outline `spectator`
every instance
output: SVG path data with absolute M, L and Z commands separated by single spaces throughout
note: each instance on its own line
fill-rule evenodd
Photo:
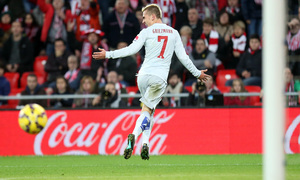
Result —
M 48 74 L 47 81 L 45 85 L 50 87 L 54 87 L 55 83 L 54 83 L 57 76 L 60 75 L 64 75 L 68 70 L 68 65 L 67 61 L 68 57 L 72 54 L 66 49 L 66 44 L 64 40 L 60 38 L 58 39 L 56 39 L 54 43 L 55 47 L 55 52 L 50 55 L 45 65 L 45 70 Z
M 115 71 L 110 71 L 107 75 L 106 80 L 107 78 L 106 83 L 111 83 L 115 84 L 115 88 L 119 96 L 121 94 L 126 94 L 127 92 L 127 91 L 124 85 L 121 84 L 118 79 L 118 73 Z M 99 92 L 100 92 L 100 93 L 104 91 L 104 87 L 106 85 L 103 83 L 99 83 L 99 87 L 101 87 L 96 91 Z M 129 100 L 126 98 L 122 98 L 123 101 L 126 102 Z M 96 79 L 98 80 L 98 78 Z M 96 81 L 98 82 L 100 81 Z
M 208 49 L 206 45 L 205 40 L 201 39 L 198 39 L 196 42 L 195 48 L 189 56 L 193 63 L 197 68 L 198 69 L 208 69 L 207 73 L 210 74 L 214 74 L 215 69 L 216 55 Z M 190 86 L 192 83 L 196 81 L 196 78 L 193 77 L 192 74 L 188 73 L 186 77 L 187 79 L 185 84 L 186 86 Z
M 125 107 L 127 106 L 125 102 L 122 101 L 118 94 L 116 89 L 115 88 L 115 84 L 113 83 L 107 83 L 105 86 L 105 91 L 104 91 L 98 96 L 94 98 L 93 102 L 93 106 L 100 106 L 104 108 L 114 108 Z
M 37 0 L 23 0 L 24 9 L 26 13 L 30 13 L 31 12 L 35 9 Z
M 227 6 L 222 9 L 221 11 L 227 11 L 225 12 L 229 13 L 231 24 L 232 24 L 237 21 L 244 21 L 243 14 L 242 14 L 239 2 L 239 0 L 227 0 Z
M 206 94 L 221 94 L 221 93 L 217 87 L 215 83 L 213 78 L 209 78 L 206 82 L 205 80 L 206 92 Z
M 175 18 L 176 10 L 176 5 L 174 0 L 151 0 L 151 3 L 157 4 L 161 9 L 162 11 L 162 21 L 163 23 L 168 25 L 174 28 L 175 27 L 175 23 L 176 17 Z
M 204 20 L 206 18 L 210 18 L 215 19 L 218 11 L 218 7 L 217 2 L 216 0 L 193 0 L 195 1 L 190 1 L 190 7 L 192 7 L 196 8 L 199 16 L 199 19 Z
M 242 106 L 240 105 L 249 106 L 250 104 L 250 97 L 248 96 L 236 96 L 232 97 L 224 97 L 224 105 L 237 105 Z M 232 86 L 230 92 L 235 93 L 240 93 L 247 92 L 247 91 L 244 86 L 243 81 L 240 79 L 235 79 L 234 81 L 233 79 Z
M 93 78 L 90 76 L 84 76 L 81 80 L 80 87 L 78 91 L 74 94 L 83 95 L 93 94 L 94 92 L 94 86 L 95 84 Z M 80 98 L 78 99 L 74 99 L 74 105 L 72 106 L 79 107 L 83 107 L 85 108 L 92 107 L 93 98 Z
M 300 20 L 297 18 L 293 18 L 288 24 L 289 31 L 286 37 L 288 49 L 288 54 L 291 55 L 300 55 Z
M 110 71 L 107 75 L 107 83 L 114 83 L 117 91 L 119 94 L 124 93 L 126 93 L 127 92 L 124 85 L 121 84 L 119 80 L 119 74 L 115 71 Z
M 211 52 L 216 53 L 217 57 L 217 58 L 222 60 L 225 57 L 226 51 L 224 48 L 226 48 L 224 39 L 220 37 L 219 33 L 217 31 L 213 30 L 214 23 L 213 19 L 209 18 L 206 18 L 203 22 L 203 32 L 201 36 L 202 39 L 204 39 L 206 44 L 207 44 L 208 48 Z
M 243 16 L 248 26 L 248 34 L 249 38 L 252 34 L 258 34 L 260 37 L 262 34 L 262 0 L 241 0 L 241 4 Z
M 300 18 L 300 7 L 296 6 L 298 7 L 298 16 L 297 16 L 299 20 Z
M 256 85 L 261 86 L 262 65 L 262 53 L 261 48 L 260 37 L 259 36 L 254 34 L 250 38 L 249 48 L 248 52 L 244 53 L 244 54 L 241 58 L 237 68 L 237 74 L 241 77 L 243 77 L 243 82 L 245 86 L 252 85 Z
M 64 77 L 68 82 L 69 85 L 71 89 L 76 90 L 79 88 L 80 84 L 80 80 L 82 76 L 81 72 L 79 68 L 79 63 L 78 58 L 74 55 L 70 55 L 68 58 L 68 66 L 69 70 L 65 73 Z
M 143 9 L 139 8 L 135 11 L 135 16 L 136 16 L 140 25 L 140 28 L 141 30 L 147 27 L 146 26 L 142 21 L 143 21 L 143 15 L 142 10 Z
M 285 68 L 285 92 L 296 92 L 295 89 L 295 85 L 293 77 L 293 75 L 290 68 Z M 298 97 L 296 96 L 286 96 L 286 102 L 288 107 L 291 106 L 297 106 L 298 102 Z
M 229 42 L 231 37 L 233 33 L 233 27 L 230 22 L 229 14 L 225 11 L 221 11 L 218 17 L 218 21 L 214 27 L 215 31 L 217 31 L 220 35 L 225 41 L 225 43 L 227 43 Z
M 4 77 L 5 67 L 4 63 L 0 61 L 0 96 L 8 96 L 10 92 L 10 84 L 8 80 Z M 5 100 L 0 100 L 0 106 L 4 104 L 7 104 L 7 101 Z
M 289 29 L 288 33 L 286 37 L 288 53 L 291 57 L 291 61 L 290 61 L 289 65 L 292 71 L 292 74 L 297 76 L 300 75 L 300 63 L 294 59 L 293 58 L 292 60 L 293 56 L 297 56 L 300 55 L 300 23 L 299 19 L 295 18 L 293 18 L 288 24 Z
M 10 11 L 12 19 L 14 20 L 20 17 L 23 17 L 25 15 L 25 11 L 23 3 L 23 0 L 1 0 L 0 7 L 0 12 L 4 12 L 2 11 L 4 10 L 6 5 L 8 6 L 8 8 Z
M 103 75 L 104 65 L 104 60 L 95 61 L 92 57 L 93 52 L 98 51 L 98 48 L 101 48 L 108 49 L 105 44 L 101 43 L 101 36 L 103 36 L 103 32 L 99 31 L 101 30 L 91 29 L 87 30 L 84 34 L 85 34 L 86 38 L 83 42 L 77 41 L 74 34 L 71 30 L 74 24 L 72 24 L 68 23 L 68 42 L 70 46 L 71 50 L 75 52 L 76 56 L 80 58 L 80 68 L 83 75 L 88 75 L 92 77 L 94 79 L 96 79 L 97 73 L 99 70 Z
M 233 53 L 233 57 L 232 60 L 225 64 L 225 67 L 228 69 L 234 69 L 236 68 L 242 54 L 244 53 L 246 45 L 247 39 L 247 37 L 245 31 L 245 25 L 242 21 L 238 21 L 234 23 L 234 33 L 231 38 L 232 44 Z
M 132 12 L 134 12 L 138 9 L 147 5 L 149 0 L 128 0 L 129 2 L 129 7 Z
M 33 62 L 34 58 L 33 56 L 34 50 L 32 44 L 27 37 L 22 35 L 23 27 L 22 29 L 21 22 L 17 21 L 14 21 L 11 28 L 12 34 L 8 40 L 4 43 L 3 52 L 3 57 L 6 63 L 6 67 L 9 72 L 17 72 L 22 73 L 26 71 L 32 71 L 33 67 Z
M 187 54 L 190 54 L 192 52 L 193 48 L 193 42 L 191 36 L 192 38 L 192 29 L 188 26 L 183 26 L 180 30 L 180 35 L 185 49 Z
M 242 77 L 243 81 L 243 84 L 246 86 L 252 85 L 261 86 L 262 82 L 262 51 L 260 48 L 260 40 L 259 35 L 255 34 L 250 37 L 250 44 L 249 42 L 250 47 L 247 52 L 246 52 L 241 56 L 240 60 L 236 69 L 236 74 L 241 77 Z M 226 86 L 227 86 L 232 84 L 232 80 L 230 80 L 226 82 Z
M 100 7 L 101 11 L 100 10 L 102 18 L 104 21 L 107 17 L 109 13 L 109 4 L 110 0 L 98 0 L 98 3 Z
M 69 21 L 71 17 L 71 11 L 67 9 L 64 8 L 64 0 L 53 0 L 51 4 L 46 3 L 46 0 L 38 0 L 37 3 L 42 12 L 45 14 L 43 28 L 42 26 L 41 41 L 46 43 L 46 53 L 49 57 L 54 51 L 54 43 L 56 39 L 60 38 L 64 40 L 65 41 L 67 40 L 67 36 L 65 23 Z
M 41 33 L 41 29 L 40 28 L 35 20 L 35 19 L 32 13 L 26 13 L 25 17 L 24 18 L 22 26 L 23 26 L 25 35 L 26 35 L 33 45 L 34 49 L 34 56 L 43 55 L 45 55 L 45 53 L 40 54 L 41 49 L 42 51 L 43 45 L 40 40 Z
M 194 8 L 190 8 L 188 11 L 188 20 L 187 24 L 184 24 L 190 26 L 192 29 L 192 39 L 194 42 L 201 36 L 203 29 L 203 25 L 202 20 L 198 18 L 198 13 L 196 9 Z
M 179 94 L 184 92 L 188 92 L 183 88 L 183 84 L 180 78 L 176 73 L 171 73 L 173 74 L 169 74 L 168 85 L 165 93 L 170 94 Z M 185 99 L 187 98 L 173 97 L 169 98 L 163 97 L 162 102 L 164 106 L 175 107 L 177 107 L 184 106 L 186 101 Z
M 27 77 L 27 85 L 25 90 L 21 92 L 21 95 L 32 95 L 34 97 L 36 95 L 46 95 L 46 93 L 44 89 L 38 84 L 37 80 L 37 76 L 34 74 L 29 74 Z M 40 105 L 45 108 L 47 107 L 47 100 L 45 99 L 34 99 L 34 98 L 32 99 L 20 100 L 19 105 L 23 105 L 35 103 Z
M 56 80 L 56 84 L 53 95 L 65 95 L 72 94 L 73 92 L 69 85 L 67 80 L 62 76 L 57 76 Z M 65 107 L 72 107 L 73 99 L 62 98 L 60 99 L 51 99 L 50 103 L 51 107 L 56 108 L 54 109 Z
M 130 44 L 135 37 L 139 32 L 140 30 L 140 26 L 138 20 L 133 13 L 130 12 L 128 7 L 129 5 L 128 0 L 116 0 L 115 6 L 115 10 L 112 11 L 104 23 L 103 28 L 102 30 L 106 33 L 103 40 L 106 44 L 108 42 L 110 47 L 115 49 L 116 48 L 119 41 L 123 41 L 129 44 Z
M 175 17 L 176 15 L 175 29 L 179 31 L 186 21 L 187 23 L 188 21 L 188 11 L 189 9 L 187 5 L 185 0 L 178 0 L 174 3 L 176 3 L 176 12 Z
M 218 9 L 219 11 L 222 10 L 226 5 L 227 7 L 227 0 L 218 0 L 217 4 L 218 2 Z
M 192 83 L 192 92 L 190 92 L 187 100 L 187 104 L 188 106 L 199 107 L 204 107 L 205 105 L 205 100 L 206 88 L 205 84 L 199 81 Z
M 6 11 L 1 14 L 0 31 L 0 56 L 2 56 L 2 50 L 4 42 L 10 37 L 11 33 L 11 16 L 9 12 L 10 11 Z
M 298 15 L 298 12 L 299 4 L 298 0 L 288 0 L 288 14 L 291 15 Z
M 108 72 L 112 71 L 112 70 L 117 72 L 118 74 L 118 81 L 122 84 L 126 86 L 135 86 L 136 84 L 136 78 L 135 76 L 137 72 L 137 64 L 135 59 L 131 56 L 126 56 L 128 57 L 125 57 L 117 59 L 113 59 L 109 60 L 107 64 Z M 119 42 L 117 48 L 118 49 L 124 48 L 125 47 L 129 45 L 125 42 Z
M 99 18 L 99 13 L 100 9 L 98 4 L 96 0 L 81 0 L 80 7 L 75 11 L 76 19 L 76 39 L 79 41 L 83 41 L 86 39 L 84 35 L 85 31 L 92 29 L 100 30 L 101 28 Z

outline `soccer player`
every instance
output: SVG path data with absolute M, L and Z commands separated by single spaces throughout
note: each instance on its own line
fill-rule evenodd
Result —
M 141 49 L 144 44 L 146 53 L 144 62 L 137 76 L 138 87 L 142 96 L 140 100 L 143 104 L 141 114 L 137 120 L 133 133 L 128 135 L 128 145 L 124 152 L 124 158 L 128 159 L 131 157 L 135 142 L 139 135 L 143 132 L 143 145 L 141 153 L 141 158 L 144 160 L 149 160 L 149 140 L 152 127 L 154 123 L 153 117 L 155 109 L 165 91 L 167 84 L 167 77 L 170 69 L 171 59 L 174 51 L 181 62 L 195 77 L 202 81 L 206 81 L 210 76 L 204 73 L 208 70 L 198 70 L 191 61 L 186 53 L 179 34 L 178 31 L 167 25 L 162 23 L 161 16 L 162 18 L 161 9 L 156 4 L 150 4 L 142 9 L 143 15 L 143 23 L 148 27 L 140 32 L 129 46 L 115 51 L 107 51 L 99 48 L 99 52 L 94 52 L 92 56 L 95 60 L 107 58 L 119 58 L 135 54 Z

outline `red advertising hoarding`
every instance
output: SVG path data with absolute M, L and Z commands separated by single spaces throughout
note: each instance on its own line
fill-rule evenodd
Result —
M 28 134 L 21 129 L 18 124 L 18 111 L 0 111 L 0 155 L 28 155 L 71 154 L 123 154 L 127 141 L 127 136 L 134 128 L 136 120 L 140 114 L 140 110 L 122 109 L 124 110 L 47 110 L 48 121 L 47 125 L 42 132 L 37 135 Z M 155 113 L 155 122 L 150 139 L 150 154 L 229 154 L 262 153 L 262 108 L 225 108 L 223 109 L 158 109 Z M 285 152 L 290 153 L 300 153 L 300 108 L 288 108 L 287 113 Z M 140 137 L 136 143 L 135 154 L 140 154 L 142 143 Z

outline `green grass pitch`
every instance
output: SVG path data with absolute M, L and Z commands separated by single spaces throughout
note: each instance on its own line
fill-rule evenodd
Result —
M 53 180 L 60 179 L 88 179 L 92 180 L 97 179 L 106 179 L 110 180 L 114 179 L 121 180 L 169 180 L 180 179 L 189 180 L 191 179 L 200 180 L 257 180 L 262 179 L 262 155 L 169 155 L 151 156 L 149 161 L 141 160 L 140 156 L 132 156 L 129 160 L 125 160 L 122 156 L 113 156 L 91 155 L 89 156 L 22 156 L 0 157 L 0 180 L 16 180 L 14 179 L 24 180 L 49 179 Z M 300 154 L 286 156 L 286 180 L 300 180 Z

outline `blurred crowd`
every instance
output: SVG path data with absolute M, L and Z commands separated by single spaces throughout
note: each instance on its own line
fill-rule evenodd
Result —
M 120 98 L 120 94 L 132 92 L 137 93 L 136 80 L 136 74 L 143 63 L 144 57 L 144 49 L 133 56 L 118 59 L 104 60 L 94 60 L 91 55 L 100 48 L 111 50 L 119 49 L 128 46 L 145 25 L 141 23 L 143 19 L 141 9 L 149 3 L 156 3 L 162 8 L 162 21 L 179 31 L 187 54 L 198 69 L 208 69 L 208 72 L 213 78 L 204 84 L 197 81 L 183 66 L 174 54 L 173 55 L 168 83 L 167 93 L 189 93 L 188 97 L 163 98 L 161 106 L 167 107 L 190 106 L 205 106 L 207 99 L 207 94 L 220 94 L 226 92 L 249 92 L 251 86 L 257 87 L 259 93 L 262 88 L 262 52 L 263 48 L 262 35 L 262 12 L 263 0 L 1 0 L 0 5 L 1 16 L 0 29 L 0 95 L 6 95 L 21 91 L 21 95 L 98 94 L 97 98 L 73 99 L 29 100 L 20 100 L 19 105 L 36 102 L 46 107 L 58 108 L 63 107 L 109 107 L 113 108 L 133 106 L 141 106 L 137 98 Z M 294 60 L 289 62 L 285 71 L 287 92 L 300 92 L 300 82 L 296 77 L 300 76 L 300 62 L 298 57 L 300 53 L 300 22 L 298 14 L 299 7 L 298 0 L 288 0 L 288 6 L 289 20 L 287 24 L 286 46 L 287 52 Z M 253 103 L 253 98 L 244 97 L 225 97 L 223 104 L 228 105 L 252 105 L 261 103 L 261 101 Z M 222 85 L 214 83 L 223 70 L 233 70 L 237 79 L 228 78 Z M 298 97 L 288 97 L 287 104 L 293 107 L 299 103 Z M 9 77 L 17 74 L 17 85 L 13 87 Z M 47 60 L 39 67 L 41 57 Z M 0 106 L 9 102 L 1 100 Z

